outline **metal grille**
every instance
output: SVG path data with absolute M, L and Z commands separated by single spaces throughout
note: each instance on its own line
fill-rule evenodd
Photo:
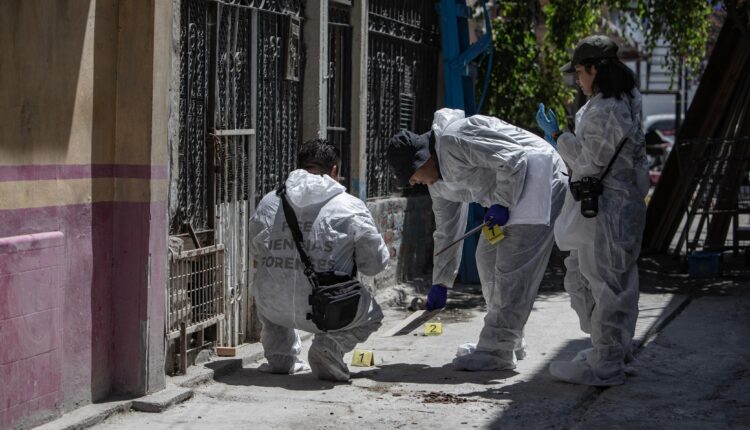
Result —
M 207 12 L 204 0 L 183 0 L 181 4 L 181 47 L 180 70 L 180 125 L 178 149 L 178 158 L 177 193 L 178 207 L 170 219 L 170 234 L 178 234 L 187 232 L 189 223 L 196 229 L 206 229 L 209 225 L 209 207 L 207 187 L 206 144 L 206 115 L 208 94 L 207 55 Z
M 341 156 L 340 176 L 343 183 L 348 183 L 350 176 L 351 148 L 350 130 L 351 124 L 350 116 L 351 96 L 351 45 L 352 29 L 349 23 L 350 8 L 344 5 L 332 4 L 329 11 L 328 36 L 329 60 L 327 76 L 328 80 L 328 119 L 327 136 L 329 141 L 339 149 Z
M 169 339 L 179 337 L 180 323 L 185 323 L 189 332 L 197 326 L 207 326 L 223 318 L 224 313 L 223 284 L 224 260 L 224 252 L 223 245 L 216 245 L 195 250 L 183 251 L 177 254 L 173 254 L 170 260 L 170 276 L 167 291 L 169 310 L 167 318 L 167 330 Z
M 217 204 L 248 199 L 248 172 L 250 167 L 249 152 L 249 136 L 253 134 L 251 108 L 251 33 L 251 12 L 250 8 L 226 7 L 219 3 L 217 14 L 216 92 L 215 121 L 216 136 L 214 142 L 216 162 L 221 177 L 217 180 Z
M 259 16 L 258 29 L 257 122 L 256 174 L 256 203 L 267 193 L 275 189 L 294 167 L 296 152 L 300 142 L 301 106 L 301 79 L 297 80 L 284 78 L 300 75 L 302 68 L 301 62 L 299 33 L 300 29 L 298 19 L 285 15 L 260 11 Z M 296 25 L 297 37 L 293 37 Z
M 301 12 L 302 0 L 210 0 L 215 2 L 230 6 L 245 8 L 253 8 L 284 14 L 300 15 Z
M 419 133 L 428 131 L 437 102 L 438 38 L 438 22 L 433 1 L 427 0 L 396 2 L 384 0 L 369 1 L 368 70 L 367 179 L 367 194 L 369 198 L 385 196 L 396 191 L 391 173 L 384 156 L 388 140 L 403 127 Z

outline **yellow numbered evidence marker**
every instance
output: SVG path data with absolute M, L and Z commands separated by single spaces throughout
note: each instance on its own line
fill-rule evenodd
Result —
M 501 227 L 496 225 L 491 228 L 485 225 L 482 230 L 489 243 L 493 245 L 504 239 L 504 235 L 503 231 Z
M 351 365 L 359 367 L 369 367 L 374 366 L 374 355 L 373 351 L 356 349 L 353 352 Z
M 440 323 L 434 323 L 430 322 L 425 324 L 425 335 L 441 335 L 442 333 L 442 324 Z

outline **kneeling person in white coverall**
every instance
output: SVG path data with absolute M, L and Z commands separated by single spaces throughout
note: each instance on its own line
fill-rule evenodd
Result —
M 362 289 L 358 310 L 354 319 L 349 325 L 339 330 L 323 332 L 306 316 L 312 312 L 308 301 L 312 288 L 306 276 L 281 204 L 276 192 L 270 192 L 262 199 L 250 221 L 251 250 L 257 265 L 253 288 L 262 326 L 261 339 L 267 364 L 261 365 L 261 370 L 283 374 L 291 374 L 307 368 L 300 358 L 301 344 L 297 329 L 316 334 L 308 355 L 309 365 L 314 375 L 320 379 L 335 381 L 347 381 L 351 375 L 342 357 L 380 327 L 383 316 L 380 306 L 366 289 Z M 317 139 L 303 143 L 297 158 L 297 169 L 291 173 L 286 181 L 286 197 L 295 213 L 304 239 L 304 246 L 316 271 L 334 270 L 351 274 L 355 270 L 367 275 L 374 275 L 386 268 L 389 256 L 386 246 L 374 223 L 372 215 L 361 200 L 345 192 L 345 187 L 338 183 L 339 154 L 335 147 L 323 140 Z
M 564 165 L 558 154 L 540 137 L 496 118 L 478 115 L 466 118 L 461 110 L 441 109 L 435 113 L 432 132 L 419 136 L 404 130 L 391 139 L 386 156 L 402 185 L 427 184 L 431 196 L 436 225 L 434 240 L 435 250 L 440 250 L 463 234 L 466 228 L 469 203 L 476 202 L 489 209 L 484 219 L 491 224 L 504 225 L 504 239 L 493 246 L 482 234 L 476 253 L 477 267 L 488 312 L 475 350 L 454 360 L 455 368 L 472 371 L 514 369 L 517 360 L 525 357 L 524 328 L 550 256 L 554 241 L 552 225 L 564 201 L 566 183 L 562 174 Z M 447 289 L 452 287 L 460 265 L 462 246 L 458 244 L 434 258 L 432 287 L 428 295 L 427 310 L 441 308 L 446 304 Z

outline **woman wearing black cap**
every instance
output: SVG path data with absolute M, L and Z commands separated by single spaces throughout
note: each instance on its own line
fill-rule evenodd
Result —
M 537 122 L 570 169 L 570 189 L 560 216 L 555 225 L 555 238 L 560 249 L 571 251 L 565 262 L 567 270 L 564 284 L 571 297 L 571 305 L 578 314 L 582 330 L 590 334 L 593 348 L 582 351 L 570 362 L 554 362 L 549 366 L 552 375 L 567 382 L 598 386 L 620 385 L 625 379 L 625 362 L 631 353 L 631 344 L 638 312 L 638 272 L 636 262 L 639 254 L 646 210 L 644 201 L 649 184 L 643 134 L 640 127 L 641 96 L 637 89 L 634 75 L 617 57 L 618 46 L 608 37 L 596 35 L 582 39 L 577 45 L 571 62 L 562 68 L 563 72 L 576 74 L 578 84 L 589 100 L 575 115 L 575 133 L 561 131 L 551 109 L 546 115 L 542 104 L 537 114 Z

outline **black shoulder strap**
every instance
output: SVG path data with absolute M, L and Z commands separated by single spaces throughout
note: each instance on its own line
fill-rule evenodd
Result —
M 316 286 L 318 282 L 313 282 L 313 278 L 315 278 L 315 272 L 312 263 L 303 246 L 303 237 L 295 214 L 293 209 L 286 198 L 286 192 L 285 185 L 283 185 L 277 190 L 277 194 L 281 200 L 286 221 L 291 231 L 299 255 L 305 267 L 304 273 L 310 280 L 313 285 Z
M 620 142 L 616 151 L 614 155 L 611 159 L 606 169 L 599 179 L 601 181 L 603 181 L 605 177 L 609 172 L 612 166 L 616 160 L 620 152 L 624 146 L 624 145 L 629 138 L 627 134 Z

